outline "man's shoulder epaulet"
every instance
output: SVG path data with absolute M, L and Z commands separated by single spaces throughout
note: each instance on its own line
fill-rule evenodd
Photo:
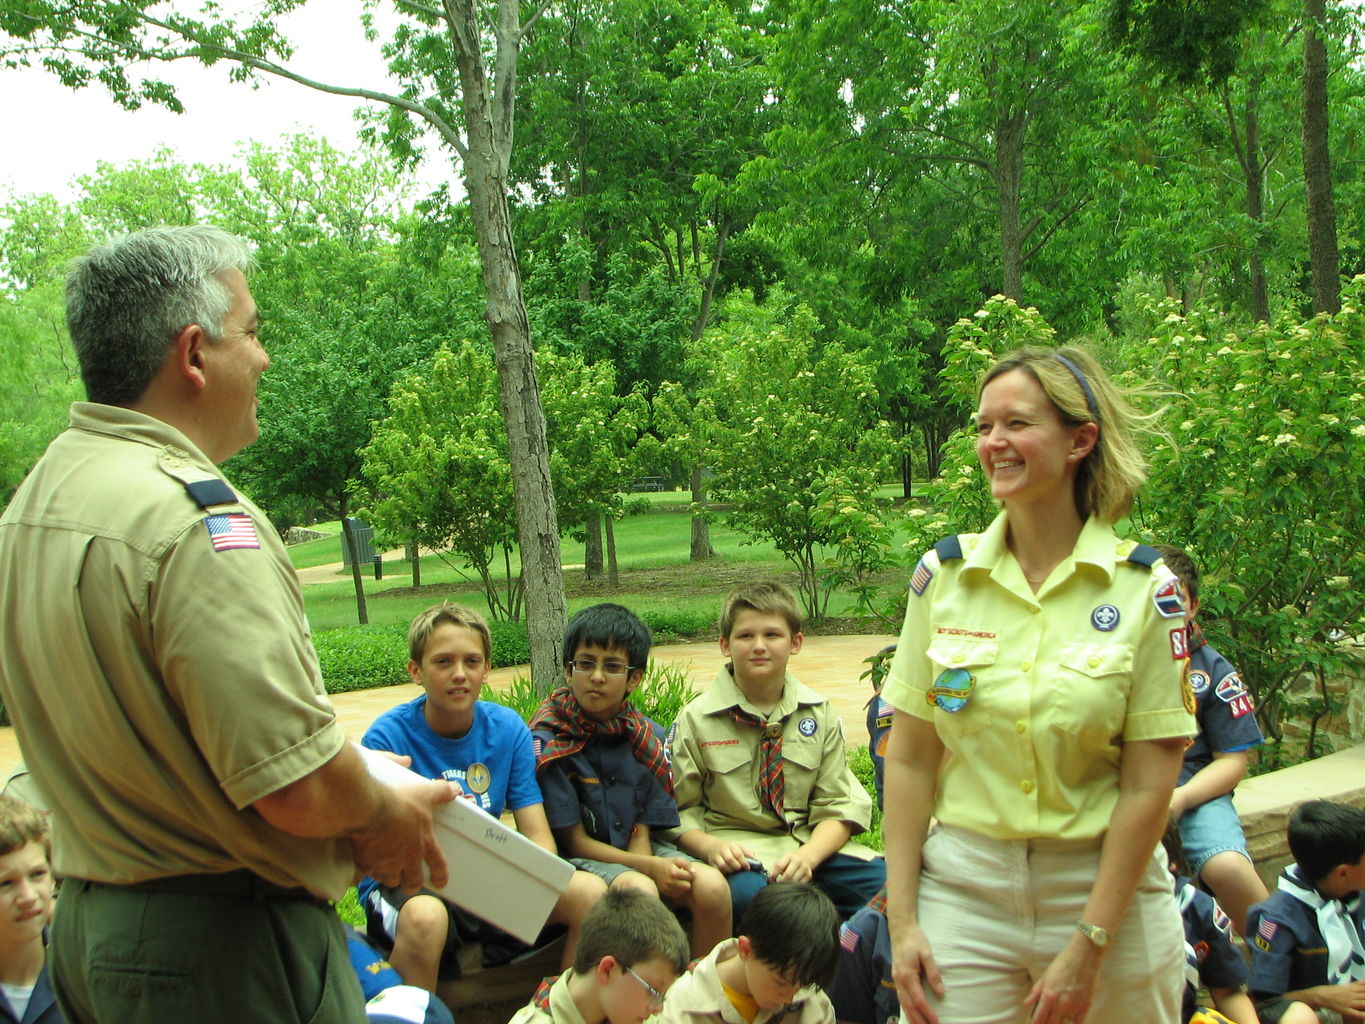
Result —
M 215 478 L 184 483 L 185 489 L 191 498 L 203 509 L 223 504 L 236 503 L 239 499 L 231 487 L 221 479 Z
M 1144 544 L 1138 544 L 1127 554 L 1126 562 L 1150 569 L 1162 558 L 1161 553 L 1154 547 Z
M 959 535 L 953 535 L 940 539 L 934 546 L 934 550 L 941 562 L 952 560 L 961 560 L 964 556 L 963 549 Z

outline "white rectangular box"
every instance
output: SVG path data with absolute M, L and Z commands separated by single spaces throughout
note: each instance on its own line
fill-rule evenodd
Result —
M 572 865 L 547 851 L 470 802 L 459 798 L 435 809 L 435 834 L 448 863 L 449 885 L 436 890 L 442 897 L 528 943 L 534 941 L 575 870 Z M 416 774 L 379 753 L 358 746 L 373 776 L 388 785 L 403 785 L 419 778 Z

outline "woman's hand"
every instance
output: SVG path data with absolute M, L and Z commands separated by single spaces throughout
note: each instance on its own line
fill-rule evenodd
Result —
M 1091 942 L 1077 933 L 1049 965 L 1025 1001 L 1025 1005 L 1034 1008 L 1030 1024 L 1083 1024 L 1092 1002 L 1100 967 L 1102 954 Z
M 901 927 L 893 938 L 893 977 L 906 1024 L 938 1024 L 938 1018 L 931 1007 L 925 985 L 937 998 L 942 998 L 944 991 L 941 975 L 933 957 L 927 937 L 917 923 Z

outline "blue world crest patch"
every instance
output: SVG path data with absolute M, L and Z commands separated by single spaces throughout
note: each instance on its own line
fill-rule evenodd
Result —
M 809 738 L 815 734 L 817 727 L 816 720 L 812 717 L 803 717 L 798 723 L 798 729 L 801 735 Z
M 1113 630 L 1118 626 L 1120 619 L 1120 613 L 1116 606 L 1109 604 L 1103 604 L 1093 609 L 1090 619 L 1092 625 L 1097 631 L 1108 632 Z
M 947 669 L 939 675 L 930 689 L 926 693 L 926 702 L 948 713 L 956 713 L 962 710 L 968 702 L 975 685 L 975 679 L 964 669 Z

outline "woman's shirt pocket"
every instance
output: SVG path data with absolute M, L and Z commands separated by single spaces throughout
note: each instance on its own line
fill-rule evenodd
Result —
M 1134 661 L 1134 648 L 1130 643 L 1110 642 L 1072 642 L 1061 645 L 1056 668 L 1049 681 L 1049 691 L 1041 695 L 1050 705 L 1050 716 L 1054 728 L 1065 734 L 1088 737 L 1108 745 L 1123 732 Z
M 933 713 L 935 727 L 945 741 L 974 734 L 990 723 L 992 715 L 1002 713 L 999 689 L 993 690 L 989 677 L 1000 655 L 999 639 L 940 632 L 933 637 L 926 652 L 931 665 L 932 676 L 925 698 Z

